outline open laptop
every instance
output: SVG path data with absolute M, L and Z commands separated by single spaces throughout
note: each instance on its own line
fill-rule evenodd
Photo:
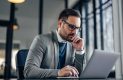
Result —
M 84 78 L 89 79 L 87 78 L 96 79 L 102 79 L 107 78 L 107 77 L 109 74 L 111 70 L 119 56 L 119 53 L 111 52 L 100 50 L 94 50 L 92 55 L 84 70 L 81 72 L 80 77 L 80 78 Z

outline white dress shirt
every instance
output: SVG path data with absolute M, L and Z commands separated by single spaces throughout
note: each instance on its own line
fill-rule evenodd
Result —
M 58 42 L 65 43 L 67 43 L 67 41 L 62 38 L 59 34 L 57 30 L 56 29 L 57 39 L 58 37 Z M 85 50 L 84 52 L 84 48 L 82 51 L 76 51 L 76 54 L 80 54 L 80 55 L 84 54 Z

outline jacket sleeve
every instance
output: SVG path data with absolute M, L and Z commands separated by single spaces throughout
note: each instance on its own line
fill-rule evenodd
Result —
M 42 78 L 47 78 L 52 77 L 53 78 L 57 77 L 58 73 L 58 69 L 48 69 L 40 68 L 41 62 L 42 64 L 43 57 L 45 54 L 46 50 L 46 46 L 44 40 L 42 40 L 41 36 L 36 36 L 32 43 L 29 51 L 27 57 L 24 69 L 24 77 L 27 78 L 39 78 L 37 79 Z
M 83 54 L 75 54 L 74 66 L 76 67 L 79 72 L 79 76 L 83 70 L 83 65 L 84 61 L 85 53 Z

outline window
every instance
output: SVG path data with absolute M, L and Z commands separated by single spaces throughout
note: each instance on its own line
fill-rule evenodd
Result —
M 11 65 L 11 77 L 16 77 L 16 62 L 15 58 L 18 50 L 19 50 L 20 46 L 20 42 L 18 41 L 15 42 L 14 40 L 12 52 Z M 5 63 L 5 39 L 3 42 L 1 39 L 0 44 L 0 77 L 3 77 L 4 73 Z

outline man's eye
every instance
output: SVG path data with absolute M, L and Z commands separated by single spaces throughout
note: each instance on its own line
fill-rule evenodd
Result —
M 73 29 L 75 29 L 75 26 L 73 25 L 69 26 Z

